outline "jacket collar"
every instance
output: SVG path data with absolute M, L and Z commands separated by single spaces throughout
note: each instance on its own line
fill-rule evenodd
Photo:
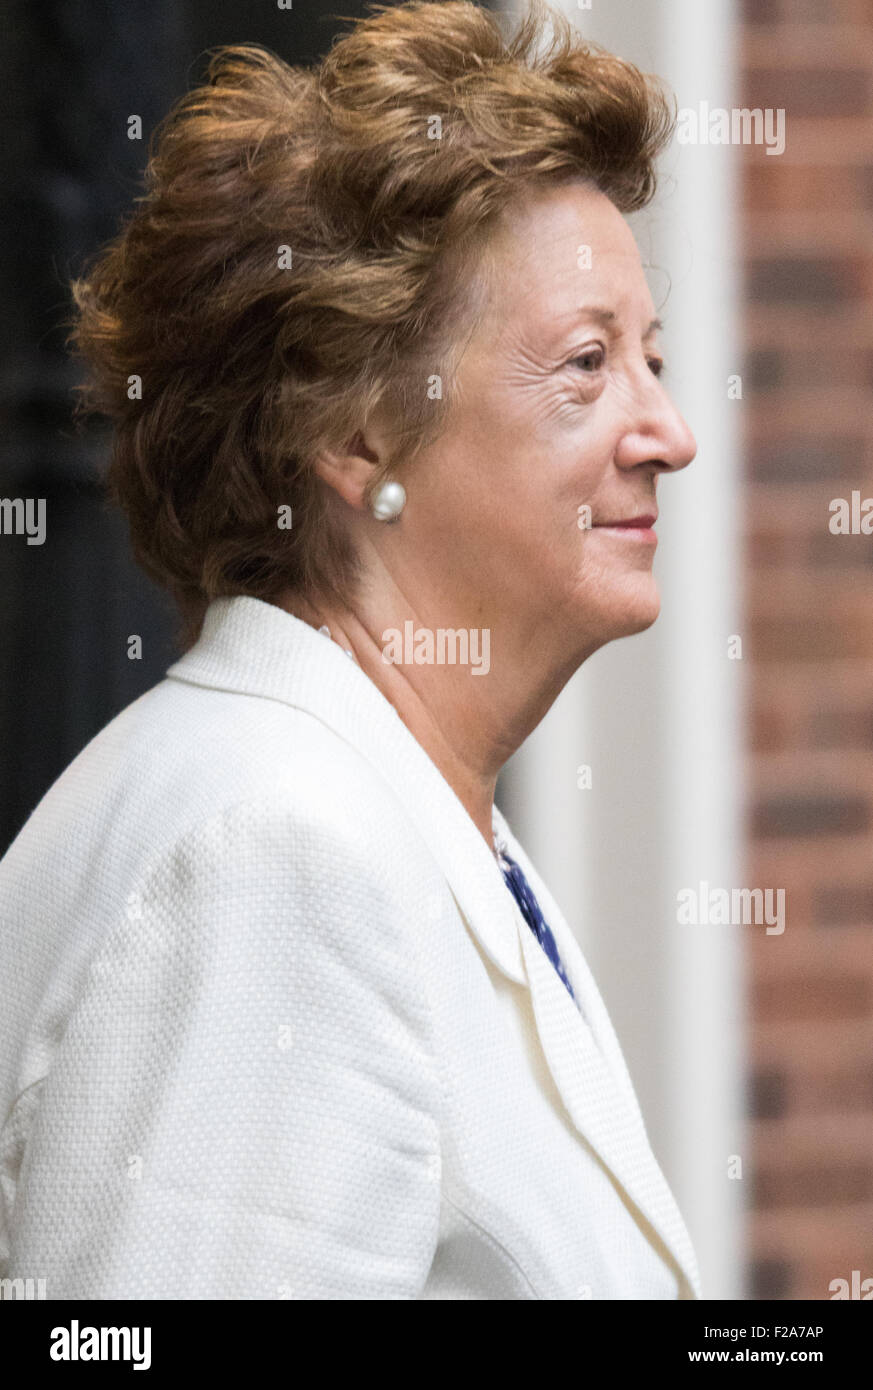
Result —
M 422 836 L 444 874 L 461 911 L 493 963 L 516 984 L 526 983 L 513 899 L 505 890 L 499 865 L 462 803 L 381 691 L 337 643 L 279 607 L 249 596 L 214 599 L 207 610 L 198 642 L 166 671 L 168 676 L 191 683 L 275 699 L 304 710 L 318 718 L 367 759 L 391 789 Z
M 513 982 L 529 987 L 534 1015 L 547 1063 L 574 1125 L 604 1161 L 678 1269 L 684 1296 L 700 1296 L 694 1253 L 675 1203 L 651 1152 L 627 1068 L 600 995 L 571 929 L 497 808 L 493 825 L 527 876 L 554 935 L 579 1005 L 577 1009 L 504 885 L 499 864 L 459 799 L 381 691 L 335 642 L 277 606 L 246 596 L 215 599 L 208 608 L 198 642 L 166 671 L 169 677 L 199 685 L 278 700 L 311 713 L 363 755 L 391 788 L 440 867 L 465 920 L 492 962 Z

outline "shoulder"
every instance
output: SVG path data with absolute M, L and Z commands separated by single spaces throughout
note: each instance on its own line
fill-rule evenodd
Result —
M 89 745 L 64 775 L 82 786 L 93 781 L 116 784 L 122 809 L 124 792 L 129 790 L 141 807 L 160 807 L 176 828 L 248 798 L 255 801 L 268 792 L 274 804 L 322 807 L 330 800 L 380 797 L 384 783 L 374 766 L 350 743 L 312 712 L 260 695 L 203 687 L 166 679 L 120 713 Z
M 275 700 L 165 680 L 125 709 L 90 742 L 47 793 L 23 829 L 6 866 L 7 880 L 15 862 L 28 877 L 36 865 L 53 864 L 63 879 L 99 876 L 106 892 L 134 877 L 141 880 L 163 861 L 195 865 L 198 859 L 225 855 L 224 874 L 242 874 L 251 862 L 267 867 L 272 875 L 288 875 L 308 863 L 314 872 L 323 867 L 325 891 L 342 864 L 372 879 L 382 865 L 389 880 L 404 866 L 424 868 L 428 855 L 418 832 L 377 766 L 314 714 Z
M 417 853 L 408 856 L 403 849 L 417 850 L 413 828 L 400 823 L 398 811 L 387 798 L 358 799 L 347 786 L 333 784 L 329 775 L 318 781 L 262 789 L 261 793 L 227 801 L 163 842 L 142 864 L 130 881 L 136 901 L 161 907 L 169 919 L 177 918 L 194 903 L 202 914 L 208 903 L 213 917 L 245 916 L 253 934 L 264 920 L 305 923 L 311 934 L 321 930 L 328 915 L 335 926 L 367 909 L 375 928 L 381 920 L 401 919 L 414 902 Z
M 45 992 L 46 970 L 62 980 L 65 999 L 81 987 L 88 960 L 99 960 L 110 974 L 122 961 L 172 985 L 173 969 L 199 971 L 225 954 L 247 959 L 250 970 L 294 969 L 305 943 L 307 968 L 328 970 L 337 954 L 367 974 L 381 950 L 391 957 L 411 956 L 416 924 L 426 920 L 427 901 L 442 886 L 438 868 L 425 841 L 376 767 L 316 717 L 280 702 L 165 681 L 125 710 L 88 745 L 41 802 L 0 865 L 0 967 L 28 941 L 31 979 L 20 1007 L 26 1013 Z

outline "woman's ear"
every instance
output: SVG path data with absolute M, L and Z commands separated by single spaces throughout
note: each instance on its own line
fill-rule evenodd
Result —
M 377 427 L 373 426 L 364 431 L 358 431 L 343 449 L 325 449 L 318 454 L 315 461 L 315 471 L 346 503 L 357 510 L 366 510 L 366 490 L 375 478 L 380 465 L 387 453 L 387 439 L 383 439 Z

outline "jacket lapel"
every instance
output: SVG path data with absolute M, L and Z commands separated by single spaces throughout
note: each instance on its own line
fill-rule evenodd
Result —
M 492 962 L 512 981 L 529 986 L 535 1019 L 546 1060 L 574 1125 L 593 1147 L 678 1264 L 695 1294 L 699 1296 L 696 1265 L 685 1227 L 649 1147 L 632 1084 L 603 1003 L 574 935 L 498 811 L 494 821 L 530 880 L 555 939 L 583 1013 L 577 1009 L 504 884 L 498 862 L 456 795 L 379 689 L 334 642 L 280 608 L 251 597 L 215 599 L 207 611 L 199 641 L 167 670 L 169 678 L 276 699 L 312 713 L 365 757 L 393 791 L 439 865 L 466 923 Z
M 529 880 L 554 937 L 579 1005 L 578 1009 L 519 911 L 517 924 L 538 1033 L 549 1067 L 573 1123 L 593 1147 L 672 1256 L 693 1297 L 701 1296 L 696 1258 L 681 1214 L 652 1152 L 629 1072 L 597 986 L 576 940 L 554 900 L 501 815 L 497 825 Z

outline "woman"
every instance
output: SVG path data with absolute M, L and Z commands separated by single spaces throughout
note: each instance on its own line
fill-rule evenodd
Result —
M 408 3 L 359 22 L 314 71 L 294 71 L 259 49 L 225 50 L 166 122 L 150 166 L 147 198 L 77 290 L 79 342 L 116 431 L 110 481 L 142 565 L 178 599 L 188 648 L 162 681 L 103 729 L 47 794 L 0 865 L 2 935 L 2 1275 L 45 1277 L 48 1298 L 686 1298 L 700 1296 L 693 1250 L 649 1144 L 617 1041 L 573 933 L 493 802 L 496 775 L 583 661 L 607 641 L 646 629 L 659 612 L 652 570 L 657 477 L 691 462 L 695 442 L 659 383 L 658 325 L 625 213 L 646 203 L 672 122 L 658 87 L 628 64 L 582 46 L 559 18 L 549 47 L 538 8 L 507 41 L 490 13 L 464 3 Z

